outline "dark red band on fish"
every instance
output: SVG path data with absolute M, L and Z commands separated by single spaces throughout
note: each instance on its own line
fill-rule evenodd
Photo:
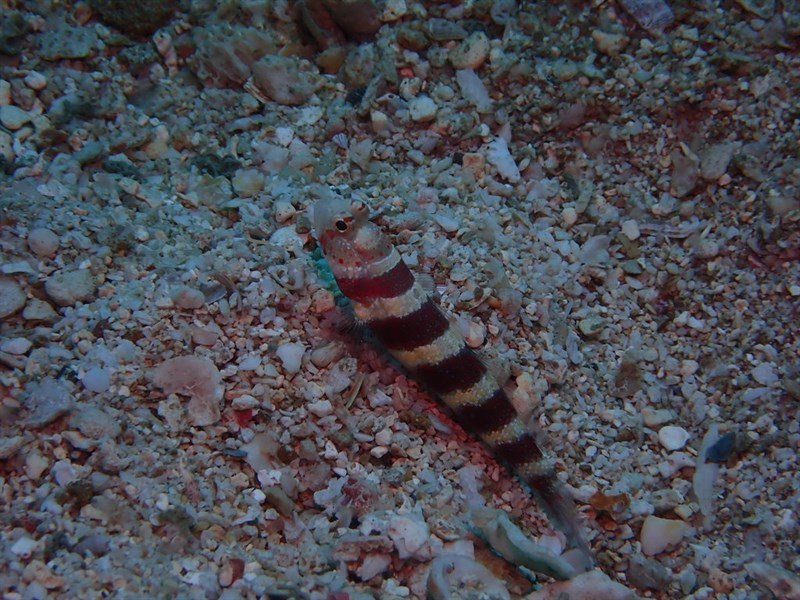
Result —
M 391 350 L 410 351 L 433 342 L 446 332 L 450 323 L 434 303 L 429 298 L 416 311 L 404 316 L 372 320 L 367 323 L 370 330 L 387 349 Z
M 460 406 L 455 412 L 456 419 L 462 426 L 480 435 L 484 435 L 496 431 L 509 424 L 518 415 L 503 390 L 498 388 L 490 397 L 478 404 L 469 404 Z
M 524 481 L 541 494 L 552 494 L 557 493 L 557 481 L 553 472 L 549 470 L 548 471 L 539 475 L 534 475 L 529 477 Z
M 349 279 L 337 278 L 337 283 L 343 295 L 356 302 L 367 302 L 372 299 L 379 298 L 389 298 L 398 296 L 408 291 L 414 283 L 414 275 L 401 259 L 392 269 L 378 276 Z
M 538 461 L 543 457 L 542 452 L 531 435 L 526 433 L 515 440 L 508 442 L 499 444 L 495 447 L 495 451 L 512 467 L 517 468 L 527 463 Z
M 459 352 L 433 365 L 421 365 L 416 368 L 415 373 L 432 391 L 440 395 L 469 388 L 477 383 L 485 372 L 486 368 L 476 354 L 464 344 Z

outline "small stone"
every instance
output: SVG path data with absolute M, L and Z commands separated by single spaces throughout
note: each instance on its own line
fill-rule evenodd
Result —
M 96 286 L 94 278 L 90 271 L 82 269 L 75 271 L 60 272 L 49 277 L 45 283 L 45 290 L 48 295 L 54 302 L 60 306 L 71 306 L 80 301 L 87 301 L 93 296 Z
M 680 199 L 693 191 L 697 183 L 699 172 L 697 164 L 692 158 L 687 156 L 681 152 L 672 152 L 671 192 Z
M 299 105 L 304 103 L 317 89 L 321 85 L 321 81 L 316 73 L 309 69 L 310 63 L 296 58 L 273 55 L 268 55 L 257 62 L 252 66 L 253 80 L 256 87 L 277 103 L 285 105 Z
M 766 386 L 774 384 L 778 381 L 778 376 L 773 366 L 769 363 L 763 362 L 758 365 L 751 371 L 751 375 L 756 382 Z
M 520 170 L 509 151 L 507 143 L 503 137 L 495 137 L 488 145 L 486 155 L 487 161 L 497 169 L 497 172 L 500 177 L 511 183 L 515 183 L 519 181 L 521 177 Z
M 40 91 L 46 87 L 47 83 L 46 77 L 42 74 L 36 71 L 31 71 L 24 77 L 23 81 L 27 87 L 36 91 Z
M 37 452 L 29 454 L 25 457 L 25 472 L 29 479 L 37 482 L 44 472 L 51 466 L 47 459 Z
M 647 407 L 642 410 L 642 416 L 644 423 L 647 427 L 654 428 L 674 420 L 673 412 L 668 409 L 654 409 Z
M 311 354 L 311 360 L 314 365 L 320 368 L 326 367 L 339 358 L 343 352 L 342 345 L 338 342 L 330 342 L 314 349 Z
M 30 537 L 25 536 L 16 540 L 11 546 L 11 552 L 16 555 L 24 559 L 29 558 L 31 555 L 38 547 L 38 542 Z
M 648 559 L 640 555 L 631 556 L 628 572 L 628 581 L 637 588 L 641 589 L 662 590 L 668 588 L 671 580 L 671 575 L 668 569 L 655 560 Z
M 24 355 L 31 348 L 32 344 L 27 338 L 18 337 L 4 340 L 0 344 L 0 351 L 14 355 Z
M 582 335 L 587 338 L 595 338 L 603 331 L 604 323 L 602 319 L 595 315 L 589 315 L 579 321 L 578 328 Z
M 229 558 L 222 566 L 219 571 L 218 578 L 219 585 L 224 588 L 226 588 L 230 586 L 243 576 L 245 567 L 245 564 L 243 560 L 239 558 Z
M 12 164 L 16 156 L 14 149 L 14 140 L 12 136 L 4 131 L 0 130 L 0 161 L 5 161 L 8 165 Z
M 669 425 L 661 428 L 658 433 L 659 441 L 663 447 L 669 451 L 679 450 L 684 447 L 686 443 L 690 438 L 690 434 L 683 428 Z
M 10 316 L 19 311 L 25 304 L 27 298 L 25 292 L 15 280 L 4 277 L 0 277 L 0 319 Z
M 640 539 L 643 553 L 648 556 L 652 556 L 660 553 L 667 549 L 680 543 L 688 530 L 688 525 L 682 521 L 661 518 L 650 515 L 645 520 L 641 532 Z
M 32 115 L 18 107 L 13 105 L 8 105 L 0 107 L 0 124 L 12 131 L 18 130 L 32 120 Z
M 700 176 L 707 181 L 716 181 L 726 172 L 732 158 L 734 150 L 734 145 L 729 143 L 724 143 L 720 144 L 714 144 L 703 152 L 700 158 Z
M 299 372 L 302 363 L 302 359 L 305 352 L 305 345 L 298 343 L 285 343 L 280 345 L 276 351 L 277 356 L 281 362 L 285 371 L 290 374 L 295 374 Z
M 86 165 L 97 161 L 106 149 L 105 145 L 101 142 L 96 140 L 91 140 L 84 144 L 84 146 L 78 151 L 73 154 L 73 158 L 81 165 Z M 156 155 L 150 157 L 157 158 L 160 154 Z M 166 150 L 165 146 L 162 150 Z
M 273 206 L 273 213 L 277 222 L 280 224 L 284 224 L 293 218 L 297 213 L 297 211 L 290 201 L 286 200 L 277 200 Z
M 58 316 L 58 313 L 54 310 L 50 304 L 42 300 L 33 297 L 26 305 L 22 314 L 23 318 L 30 321 L 42 321 L 47 322 L 55 320 Z
M 66 459 L 62 460 L 56 461 L 51 469 L 51 474 L 56 483 L 60 486 L 64 486 L 75 481 L 78 477 L 78 472 L 74 465 L 69 460 Z
M 489 39 L 486 34 L 481 31 L 475 31 L 449 51 L 449 59 L 454 68 L 459 69 L 478 69 L 485 61 L 489 54 L 490 46 Z
M 85 373 L 82 379 L 82 383 L 87 390 L 96 393 L 101 393 L 107 391 L 111 384 L 111 371 L 107 368 L 96 366 L 94 366 Z
M 563 223 L 566 228 L 570 228 L 577 222 L 578 218 L 578 214 L 576 209 L 572 206 L 568 206 L 563 209 L 561 215 Z
M 202 291 L 186 286 L 180 286 L 172 296 L 172 301 L 180 308 L 187 310 L 193 310 L 198 309 L 204 306 L 206 301 L 204 293 Z
M 9 81 L 0 78 L 0 106 L 8 106 L 11 102 L 11 85 Z
M 370 112 L 370 120 L 373 131 L 377 134 L 388 133 L 391 125 L 388 115 L 382 111 L 374 110 Z
M 57 235 L 49 229 L 43 227 L 41 228 L 35 228 L 30 231 L 27 238 L 28 245 L 32 252 L 39 257 L 49 257 L 55 254 L 59 247 L 59 239 Z
M 428 39 L 424 32 L 418 28 L 407 24 L 405 24 L 398 27 L 396 37 L 398 44 L 403 47 L 415 51 L 420 51 L 424 49 L 428 46 Z
M 114 418 L 102 409 L 94 406 L 87 406 L 70 416 L 69 422 L 69 426 L 76 429 L 85 436 L 94 440 L 99 440 L 106 437 L 113 438 L 120 433 L 120 426 Z
M 422 95 L 412 99 L 409 103 L 409 112 L 412 120 L 416 122 L 426 122 L 435 118 L 438 108 L 433 99 L 426 95 Z
M 718 256 L 720 251 L 720 244 L 714 240 L 703 238 L 697 242 L 695 250 L 698 257 L 704 259 L 712 259 Z
M 597 29 L 592 32 L 592 37 L 599 52 L 611 56 L 616 56 L 626 47 L 630 40 L 626 35 L 610 33 Z
M 70 391 L 65 383 L 46 376 L 40 381 L 31 384 L 29 393 L 25 404 L 30 412 L 25 422 L 27 427 L 37 429 L 49 424 L 72 409 L 74 405 L 74 400 Z
M 307 410 L 312 414 L 320 418 L 330 415 L 333 411 L 333 407 L 330 401 L 326 400 L 319 400 L 321 401 L 312 402 L 307 405 Z
M 632 219 L 621 222 L 621 231 L 628 239 L 632 241 L 637 240 L 640 236 L 640 230 L 638 224 L 635 220 Z
M 552 72 L 553 76 L 562 81 L 569 81 L 575 78 L 579 73 L 577 62 L 567 59 L 562 58 L 554 61 L 552 68 Z
M 238 196 L 244 198 L 258 195 L 263 189 L 265 180 L 264 175 L 260 170 L 253 168 L 237 170 L 232 179 L 232 187 Z
M 407 14 L 408 8 L 405 0 L 386 0 L 383 11 L 381 14 L 381 21 L 386 22 L 391 22 L 399 20 Z
M 14 456 L 27 442 L 23 436 L 13 436 L 11 437 L 0 437 L 0 460 L 5 460 Z

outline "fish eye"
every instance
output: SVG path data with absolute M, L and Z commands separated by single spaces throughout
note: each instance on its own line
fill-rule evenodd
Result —
M 337 219 L 334 224 L 336 228 L 339 232 L 345 232 L 348 228 L 348 224 L 345 220 L 341 219 Z

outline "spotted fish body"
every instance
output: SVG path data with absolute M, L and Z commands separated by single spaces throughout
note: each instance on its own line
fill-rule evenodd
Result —
M 350 301 L 357 319 L 364 323 L 385 349 L 452 410 L 457 421 L 466 429 L 479 437 L 532 488 L 541 505 L 574 543 L 583 546 L 572 499 L 564 492 L 540 447 L 521 421 L 503 389 L 475 352 L 467 346 L 463 337 L 418 282 L 388 238 L 377 225 L 368 220 L 368 207 L 361 201 L 350 202 L 338 197 L 326 197 L 315 204 L 313 214 L 316 236 L 341 291 Z

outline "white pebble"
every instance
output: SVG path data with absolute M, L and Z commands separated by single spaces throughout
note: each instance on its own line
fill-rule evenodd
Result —
M 669 547 L 676 545 L 681 542 L 688 529 L 688 525 L 682 521 L 661 518 L 650 515 L 645 520 L 641 532 L 641 539 L 642 550 L 645 555 L 652 556 L 660 553 Z
M 690 435 L 686 430 L 681 427 L 668 425 L 660 429 L 658 435 L 659 441 L 664 448 L 670 451 L 674 451 L 683 448 L 689 439 Z
M 59 238 L 54 232 L 47 228 L 42 227 L 30 230 L 28 234 L 27 241 L 29 247 L 33 253 L 40 257 L 49 257 L 55 254 L 59 247 Z
M 573 207 L 567 207 L 562 210 L 562 219 L 564 226 L 568 228 L 572 226 L 577 222 L 578 216 L 576 209 Z
M 11 547 L 11 551 L 16 555 L 23 558 L 29 558 L 38 546 L 37 541 L 27 536 L 18 539 Z
M 630 219 L 632 220 L 627 220 L 621 223 L 621 230 L 623 234 L 630 240 L 636 240 L 641 236 L 640 231 L 637 221 Z
M 107 391 L 111 384 L 111 374 L 109 369 L 95 366 L 89 369 L 84 375 L 82 379 L 82 382 L 85 388 L 90 391 L 96 393 L 101 393 Z
M 303 356 L 305 352 L 305 347 L 299 343 L 285 343 L 280 345 L 276 351 L 276 354 L 283 366 L 284 370 L 291 374 L 299 372 Z
M 275 136 L 277 141 L 281 146 L 288 147 L 292 141 L 294 137 L 294 132 L 291 128 L 285 127 L 277 127 L 275 130 Z
M 426 122 L 432 120 L 436 115 L 438 107 L 434 101 L 429 96 L 421 95 L 411 100 L 408 106 L 411 119 L 416 122 Z

